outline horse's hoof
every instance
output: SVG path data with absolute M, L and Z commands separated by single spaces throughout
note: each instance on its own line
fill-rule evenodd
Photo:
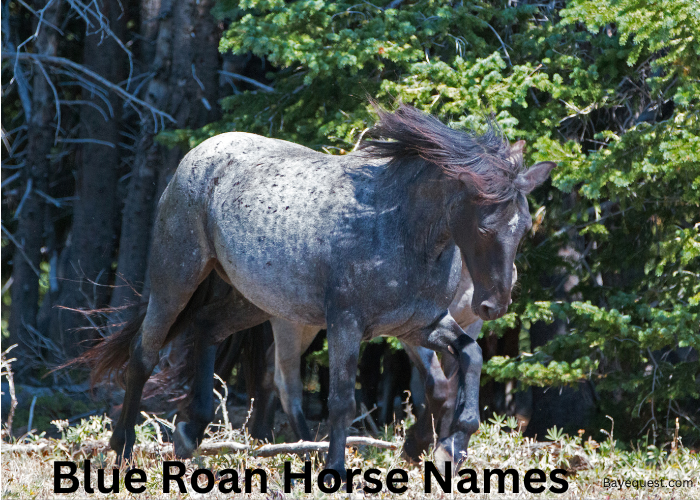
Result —
M 196 444 L 188 437 L 185 431 L 186 423 L 182 422 L 179 422 L 173 435 L 174 449 L 175 455 L 179 458 L 187 459 L 192 457 L 196 448 Z
M 429 444 L 425 445 L 419 442 L 414 433 L 409 432 L 406 437 L 403 448 L 402 454 L 404 459 L 409 463 L 416 464 L 420 462 L 420 457 L 428 448 Z
M 130 462 L 131 458 L 133 444 L 128 444 L 129 439 L 120 438 L 120 434 L 114 431 L 109 441 L 109 445 L 112 450 L 116 452 L 116 458 L 115 465 L 120 468 L 126 463 Z
M 434 461 L 435 465 L 440 473 L 444 476 L 447 470 L 455 471 L 456 467 L 454 462 L 454 458 L 448 449 L 440 442 L 434 453 Z

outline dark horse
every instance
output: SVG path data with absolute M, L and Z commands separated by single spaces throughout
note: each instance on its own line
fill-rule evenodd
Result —
M 477 343 L 462 330 L 447 310 L 458 286 L 463 259 L 474 282 L 472 309 L 484 321 L 504 315 L 511 300 L 513 264 L 519 242 L 532 224 L 525 195 L 546 179 L 555 163 L 542 162 L 524 171 L 522 164 L 523 141 L 511 146 L 493 130 L 483 135 L 453 130 L 434 118 L 403 104 L 393 113 L 377 109 L 380 119 L 361 151 L 343 156 L 325 155 L 292 143 L 244 133 L 226 133 L 207 140 L 185 156 L 159 202 L 149 264 L 151 292 L 143 324 L 112 335 L 91 352 L 96 377 L 112 370 L 125 371 L 126 392 L 122 412 L 109 442 L 120 458 L 130 458 L 143 387 L 159 359 L 159 350 L 179 332 L 171 330 L 204 279 L 214 270 L 233 287 L 234 297 L 227 300 L 231 322 L 225 330 L 207 335 L 197 346 L 194 405 L 200 409 L 176 436 L 177 453 L 189 455 L 200 441 L 213 412 L 213 368 L 217 345 L 225 336 L 275 317 L 295 324 L 327 329 L 330 370 L 329 418 L 331 429 L 327 465 L 343 474 L 347 430 L 355 414 L 355 381 L 360 342 L 379 336 L 391 336 L 457 358 L 459 387 L 450 435 L 440 441 L 436 461 L 461 461 L 479 424 L 478 396 L 482 357 Z M 206 323 L 206 306 L 194 320 Z
M 301 358 L 318 333 L 318 327 L 298 325 L 273 317 L 270 323 L 239 332 L 230 331 L 231 336 L 217 349 L 215 372 L 227 379 L 235 359 L 241 360 L 248 394 L 256 399 L 249 425 L 251 436 L 260 439 L 271 439 L 275 410 L 274 390 L 278 393 L 282 406 L 297 437 L 308 442 L 313 439 L 302 409 L 303 389 L 301 374 Z M 403 343 L 404 350 L 416 368 L 424 386 L 425 408 L 417 408 L 417 423 L 407 431 L 403 449 L 406 459 L 417 460 L 434 441 L 434 435 L 447 438 L 452 419 L 456 394 L 456 378 L 452 376 L 458 367 L 450 357 L 443 358 L 445 372 L 434 351 L 422 347 Z M 235 308 L 229 307 L 225 298 L 234 293 L 232 288 L 213 272 L 200 286 L 186 310 L 195 317 L 202 316 L 196 307 L 207 307 L 206 324 L 183 320 L 187 325 L 187 333 L 178 338 L 178 348 L 170 352 L 181 361 L 175 363 L 177 374 L 168 378 L 183 384 L 191 380 L 187 377 L 195 372 L 193 350 L 214 331 L 218 337 L 234 320 Z M 451 315 L 470 337 L 477 339 L 483 322 L 471 309 L 474 286 L 464 263 L 457 292 L 448 310 Z M 178 451 L 184 449 L 181 445 L 186 438 L 186 425 L 181 421 L 175 435 Z M 187 414 L 196 414 L 200 411 L 190 402 Z M 375 380 L 378 372 L 363 381 L 363 389 L 367 389 L 366 383 Z M 192 385 L 191 394 L 199 392 L 199 388 Z M 517 273 L 514 267 L 513 278 L 515 283 Z M 214 304 L 220 304 L 222 308 L 216 308 Z

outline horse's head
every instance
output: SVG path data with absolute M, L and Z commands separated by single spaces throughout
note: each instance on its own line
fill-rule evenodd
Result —
M 496 201 L 485 199 L 474 190 L 471 177 L 462 179 L 466 187 L 464 200 L 450 217 L 451 231 L 458 246 L 474 283 L 472 311 L 484 320 L 493 320 L 505 314 L 511 301 L 511 292 L 514 281 L 514 261 L 520 241 L 531 227 L 532 223 L 526 195 L 545 181 L 556 164 L 552 162 L 542 162 L 519 174 L 513 183 L 515 187 L 512 197 Z M 511 146 L 511 161 L 522 161 L 523 140 Z

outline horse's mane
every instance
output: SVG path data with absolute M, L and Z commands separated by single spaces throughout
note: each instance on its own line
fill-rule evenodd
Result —
M 494 123 L 489 123 L 488 131 L 483 136 L 471 131 L 461 131 L 450 128 L 434 117 L 411 106 L 402 104 L 392 113 L 371 102 L 379 116 L 379 121 L 369 132 L 369 136 L 375 139 L 364 141 L 360 148 L 367 154 L 376 158 L 389 158 L 391 167 L 398 168 L 407 161 L 420 159 L 437 166 L 447 175 L 461 179 L 473 186 L 478 197 L 487 202 L 496 202 L 511 199 L 519 191 L 516 180 L 522 169 L 522 157 L 517 155 L 513 156 L 508 141 Z

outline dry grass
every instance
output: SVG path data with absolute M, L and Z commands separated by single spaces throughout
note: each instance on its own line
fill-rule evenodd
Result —
M 479 476 L 479 489 L 483 492 L 483 469 L 516 469 L 520 477 L 520 492 L 513 493 L 511 479 L 506 480 L 506 493 L 476 494 L 424 493 L 424 466 L 410 465 L 401 458 L 401 450 L 381 450 L 368 447 L 347 450 L 347 467 L 366 470 L 372 467 L 379 468 L 384 479 L 388 470 L 399 468 L 408 471 L 408 491 L 402 494 L 401 498 L 542 498 L 581 499 L 585 498 L 628 499 L 682 499 L 700 498 L 700 456 L 681 446 L 672 451 L 662 450 L 652 445 L 632 451 L 619 451 L 612 435 L 603 444 L 567 436 L 556 430 L 549 431 L 550 443 L 537 443 L 523 437 L 521 432 L 512 429 L 516 424 L 514 418 L 485 422 L 470 443 L 470 455 L 463 467 L 475 469 Z M 2 498 L 58 498 L 67 499 L 91 497 L 110 498 L 228 498 L 232 497 L 269 498 L 341 497 L 348 498 L 392 498 L 396 495 L 384 488 L 381 493 L 372 495 L 361 492 L 325 494 L 315 484 L 313 494 L 305 494 L 302 485 L 297 484 L 290 493 L 283 493 L 283 470 L 285 461 L 290 461 L 294 472 L 302 471 L 304 458 L 292 455 L 280 455 L 269 458 L 259 458 L 248 452 L 241 452 L 196 458 L 186 461 L 188 479 L 198 467 L 218 471 L 228 468 L 237 469 L 242 479 L 244 468 L 263 468 L 268 474 L 268 493 L 261 493 L 258 482 L 253 483 L 251 494 L 219 493 L 217 486 L 209 494 L 198 494 L 187 484 L 189 492 L 184 494 L 163 494 L 162 489 L 163 461 L 173 457 L 159 457 L 148 454 L 136 454 L 134 466 L 147 472 L 146 492 L 133 495 L 125 491 L 122 470 L 120 493 L 87 495 L 81 488 L 76 494 L 57 494 L 53 492 L 53 460 L 92 460 L 93 488 L 96 482 L 95 468 L 101 467 L 112 468 L 114 453 L 105 454 L 86 444 L 108 439 L 111 421 L 105 417 L 92 417 L 76 426 L 62 427 L 62 438 L 55 440 L 37 439 L 50 445 L 43 454 L 2 453 Z M 539 468 L 547 473 L 556 468 L 567 469 L 569 488 L 565 494 L 544 493 L 536 494 L 526 492 L 522 483 L 525 470 Z M 603 478 L 638 480 L 694 480 L 693 485 L 684 487 L 607 489 L 602 487 Z M 243 429 L 233 429 L 226 416 L 225 422 L 210 426 L 207 440 L 234 440 L 241 443 L 255 444 Z M 162 443 L 161 431 L 155 420 L 149 419 L 137 428 L 137 443 L 142 445 Z M 394 433 L 383 437 L 401 444 L 404 426 L 398 426 Z M 312 453 L 313 477 L 322 469 L 322 458 Z M 495 478 L 492 482 L 492 492 L 498 488 Z M 77 476 L 82 479 L 82 471 L 79 467 Z

